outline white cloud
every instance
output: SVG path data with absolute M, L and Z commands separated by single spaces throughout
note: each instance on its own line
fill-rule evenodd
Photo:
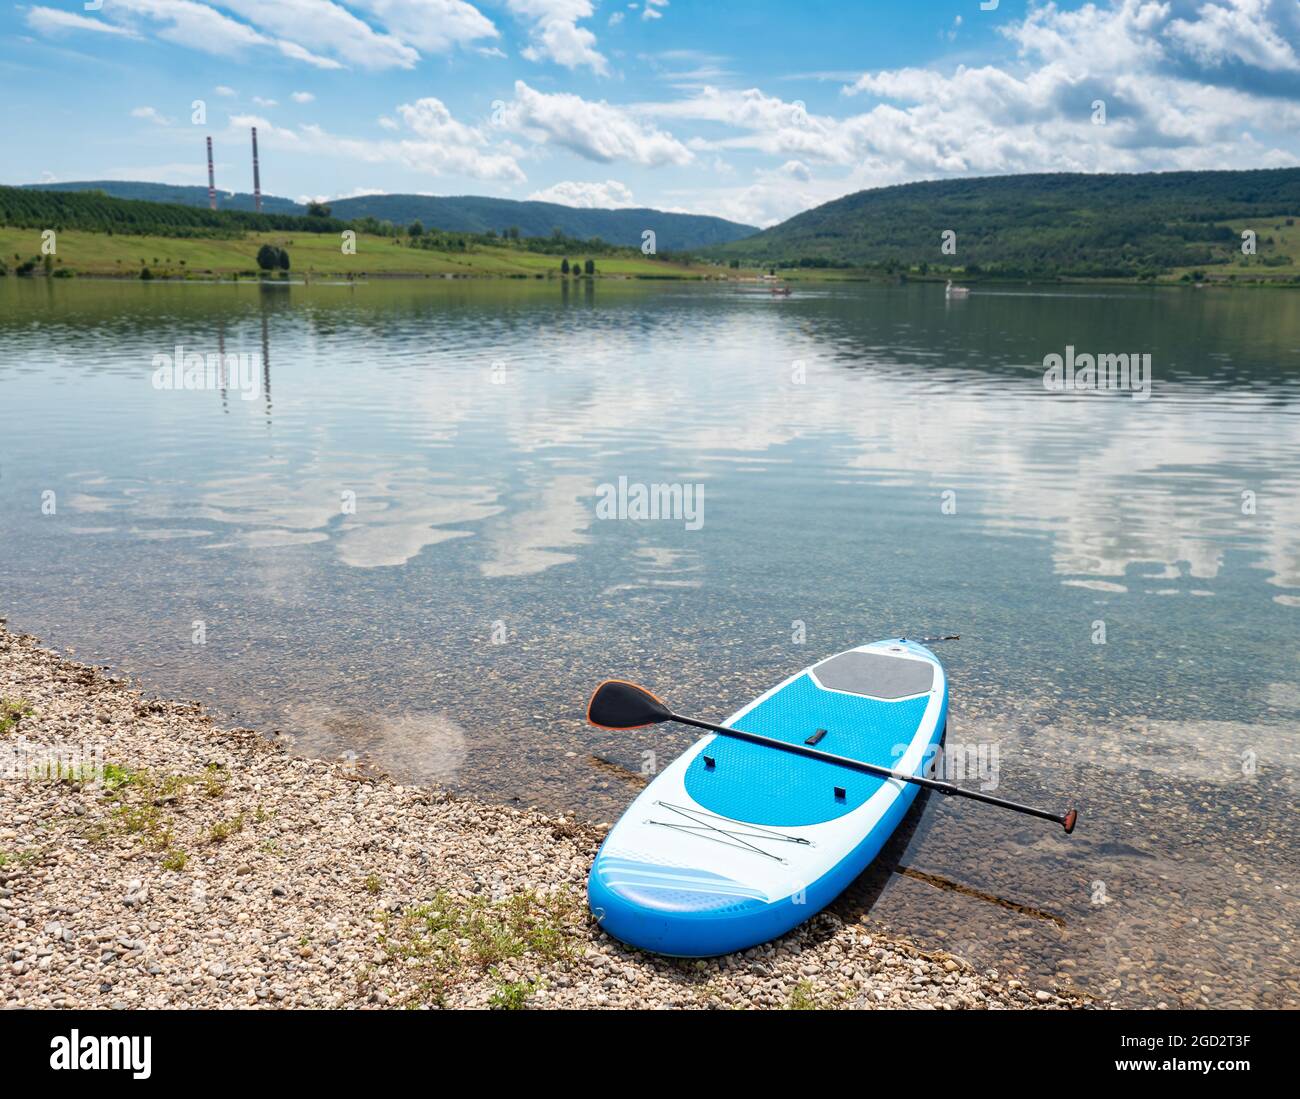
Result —
M 306 104 L 313 102 L 315 98 L 313 93 L 302 91 L 296 91 L 291 94 L 291 98 L 295 103 Z
M 443 53 L 456 46 L 470 44 L 480 39 L 500 37 L 493 23 L 466 0 L 356 0 L 356 4 L 374 14 L 390 32 L 406 43 L 431 53 Z
M 600 182 L 563 181 L 528 195 L 530 200 L 555 203 L 578 208 L 600 208 L 605 209 L 628 208 L 636 206 L 630 189 L 622 183 L 614 180 Z
M 341 59 L 350 67 L 375 70 L 394 68 L 412 68 L 419 59 L 418 51 L 391 34 L 379 33 L 339 4 L 323 0 L 222 0 L 222 5 L 250 22 L 303 48 L 322 52 Z
M 336 195 L 300 195 L 294 200 L 303 206 L 313 202 L 325 204 L 340 199 L 378 195 L 390 193 L 382 189 L 362 187 L 356 187 L 344 193 Z
M 428 140 L 461 145 L 477 145 L 483 143 L 483 135 L 475 129 L 455 121 L 447 107 L 437 98 L 427 97 L 410 104 L 402 104 L 397 109 L 397 113 L 407 127 Z
M 354 138 L 329 132 L 317 124 L 305 124 L 293 129 L 275 126 L 262 116 L 236 115 L 230 118 L 230 134 L 243 135 L 251 125 L 258 127 L 259 143 L 265 148 L 290 150 L 296 155 L 310 154 L 336 157 L 355 163 L 397 165 L 434 176 L 451 175 L 511 183 L 523 182 L 526 178 L 512 153 L 492 148 L 485 131 L 457 122 L 440 100 L 431 97 L 400 105 L 395 111 L 407 128 L 403 136 L 378 139 Z M 396 120 L 388 119 L 394 132 L 403 130 Z
M 692 207 L 762 226 L 855 190 L 925 178 L 1045 171 L 1130 171 L 1294 165 L 1300 163 L 1300 105 L 1297 101 L 1295 43 L 1300 41 L 1300 6 L 1291 0 L 1116 0 L 1066 11 L 1048 3 L 1002 29 L 1018 51 L 1012 63 L 945 70 L 910 68 L 866 72 L 844 89 L 846 100 L 875 99 L 868 110 L 843 117 L 815 115 L 757 89 L 734 91 L 707 87 L 689 97 L 668 103 L 642 103 L 627 109 L 636 117 L 714 123 L 727 129 L 721 136 L 697 134 L 686 143 L 693 151 L 745 149 L 785 159 L 778 169 L 762 168 L 748 186 L 674 192 Z M 1106 100 L 1107 123 L 1092 124 L 1093 100 Z M 833 177 L 808 167 L 818 163 L 838 166 L 846 171 Z
M 1267 22 L 1254 26 L 1253 44 L 1214 32 L 1222 20 L 1245 9 L 1261 17 L 1265 8 L 1251 0 L 1201 4 L 1195 22 L 1171 18 L 1173 4 L 1138 0 L 1117 0 L 1110 6 L 1063 11 L 1050 4 L 1031 11 L 1022 22 L 1009 24 L 1003 31 L 1019 48 L 1020 69 L 958 66 L 950 75 L 921 68 L 866 73 L 844 90 L 847 95 L 870 95 L 882 101 L 870 111 L 835 123 L 835 149 L 848 151 L 848 162 L 887 174 L 901 167 L 906 177 L 1039 171 L 1136 171 L 1297 163 L 1297 148 L 1283 136 L 1300 126 L 1300 106 L 1220 82 L 1212 68 L 1195 68 L 1207 59 L 1187 50 L 1185 43 L 1214 40 L 1242 64 L 1248 55 L 1261 57 L 1267 70 L 1287 62 L 1283 53 L 1262 47 L 1278 36 Z M 1099 99 L 1107 103 L 1106 125 L 1092 124 L 1092 103 Z
M 338 62 L 312 53 L 295 41 L 270 37 L 195 0 L 113 0 L 103 11 L 114 19 L 124 16 L 136 16 L 161 24 L 155 32 L 159 38 L 183 46 L 226 57 L 238 57 L 253 48 L 273 48 L 285 56 L 322 68 L 342 68 Z
M 633 117 L 625 110 L 602 101 L 592 102 L 570 93 L 547 94 L 534 90 L 522 81 L 515 81 L 515 98 L 506 110 L 505 125 L 525 133 L 537 141 L 549 141 L 575 152 L 587 159 L 604 163 L 623 160 L 649 166 L 690 163 L 692 153 L 673 136 Z
M 716 188 L 696 188 L 672 193 L 689 212 L 711 214 L 745 224 L 766 227 L 776 224 L 798 213 L 870 184 L 851 173 L 849 177 L 820 180 L 805 178 L 797 171 L 784 164 L 781 168 L 757 171 L 755 181 L 743 187 Z M 653 206 L 661 208 L 660 202 Z
M 1198 9 L 1199 21 L 1178 19 L 1169 24 L 1168 33 L 1202 63 L 1213 66 L 1236 62 L 1274 72 L 1300 72 L 1300 61 L 1293 41 L 1286 41 L 1281 28 L 1271 25 L 1270 14 L 1280 23 L 1290 18 L 1292 34 L 1300 34 L 1300 5 L 1283 0 L 1227 0 L 1221 3 L 1206 3 Z
M 853 163 L 855 152 L 839 121 L 831 117 L 811 114 L 799 100 L 789 101 L 767 95 L 758 89 L 723 90 L 708 85 L 689 98 L 663 103 L 638 104 L 633 110 L 640 115 L 719 123 L 747 133 L 742 135 L 714 139 L 694 138 L 688 143 L 692 149 L 747 148 L 775 156 L 795 156 L 846 164 Z
M 400 127 L 396 120 L 388 116 L 380 116 L 377 120 L 379 126 L 383 129 L 391 131 L 397 131 Z
M 251 101 L 256 105 L 263 108 L 272 108 L 278 106 L 278 101 L 274 99 L 266 98 L 259 96 L 254 96 Z
M 226 97 L 235 97 L 237 94 L 236 90 L 230 87 L 223 85 L 219 85 L 214 88 L 216 94 Z
M 669 6 L 669 0 L 645 0 L 644 7 L 642 13 L 642 20 L 655 20 L 663 18 L 663 13 L 657 9 L 660 7 L 665 7 Z
M 84 31 L 130 37 L 137 37 L 130 29 L 100 19 L 46 7 L 39 6 L 30 8 L 26 14 L 25 20 L 32 29 L 40 33 L 56 33 L 62 31 Z
M 593 11 L 591 0 L 507 0 L 507 6 L 517 17 L 530 23 L 530 44 L 521 52 L 526 59 L 539 62 L 549 60 L 570 69 L 586 66 L 599 75 L 608 75 L 608 61 L 596 48 L 596 38 L 592 32 L 576 25 L 578 20 L 592 17 Z
M 163 116 L 153 106 L 142 106 L 133 109 L 131 112 L 132 117 L 141 119 L 163 126 L 169 125 L 171 120 Z

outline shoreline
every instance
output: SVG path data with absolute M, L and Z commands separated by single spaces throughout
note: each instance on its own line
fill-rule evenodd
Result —
M 601 932 L 586 909 L 585 878 L 605 830 L 570 817 L 498 806 L 432 789 L 407 787 L 336 762 L 296 757 L 251 729 L 219 727 L 198 703 L 151 699 L 130 682 L 44 649 L 34 637 L 10 633 L 0 618 L 0 720 L 0 746 L 7 768 L 21 748 L 28 777 L 0 780 L 0 922 L 8 945 L 0 965 L 0 1003 L 29 1008 L 325 1007 L 1050 1008 L 1105 1006 L 1073 990 L 1027 987 L 875 928 L 868 914 L 851 923 L 827 910 L 777 941 L 718 959 L 668 959 L 625 947 Z M 49 751 L 79 750 L 77 774 L 50 762 Z M 30 778 L 32 760 L 56 773 Z
M 284 278 L 264 278 L 249 274 L 176 277 L 164 274 L 141 278 L 139 274 L 99 271 L 52 275 L 43 273 L 9 274 L 17 281 L 61 281 L 131 283 L 160 283 L 172 285 L 252 285 L 277 287 L 323 285 L 363 285 L 374 282 L 546 282 L 578 286 L 583 284 L 653 282 L 764 287 L 782 283 L 793 286 L 816 286 L 840 284 L 873 284 L 895 286 L 912 284 L 942 286 L 949 276 L 911 274 L 905 277 L 889 276 L 866 269 L 828 269 L 826 274 L 811 274 L 811 269 L 777 268 L 779 274 L 735 276 L 710 272 L 622 273 L 599 273 L 574 277 L 550 272 L 507 273 L 495 272 L 331 272 L 313 271 Z M 1002 278 L 958 274 L 954 276 L 970 287 L 990 288 L 1027 286 L 1048 287 L 1115 287 L 1195 289 L 1300 290 L 1300 278 L 1212 277 L 1196 282 L 1172 276 L 1154 278 L 1037 276 Z

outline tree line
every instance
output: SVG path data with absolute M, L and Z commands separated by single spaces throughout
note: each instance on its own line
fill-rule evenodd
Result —
M 304 216 L 229 210 L 213 210 L 184 205 L 109 197 L 101 192 L 44 191 L 0 185 L 0 224 L 17 228 L 72 230 L 186 238 L 235 238 L 251 231 L 279 231 L 339 233 L 349 224 L 327 216 Z

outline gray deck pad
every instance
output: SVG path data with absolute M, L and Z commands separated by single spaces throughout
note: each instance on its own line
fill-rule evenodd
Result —
M 897 699 L 929 691 L 933 683 L 933 665 L 927 661 L 901 658 L 877 653 L 852 651 L 838 655 L 812 669 L 816 679 L 827 689 L 884 699 Z

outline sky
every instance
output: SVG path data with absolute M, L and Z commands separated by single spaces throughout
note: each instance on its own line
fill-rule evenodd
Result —
M 5 108 L 2 183 L 111 179 L 206 184 L 204 137 L 213 136 L 219 189 L 252 191 L 249 127 L 258 126 L 263 192 L 301 200 L 373 193 L 476 194 L 604 207 L 637 206 L 720 216 L 763 227 L 858 189 L 918 180 L 1049 171 L 1117 172 L 1300 165 L 1300 0 L 1100 0 L 1086 4 L 990 0 L 637 0 L 47 0 L 0 7 L 0 98 Z

